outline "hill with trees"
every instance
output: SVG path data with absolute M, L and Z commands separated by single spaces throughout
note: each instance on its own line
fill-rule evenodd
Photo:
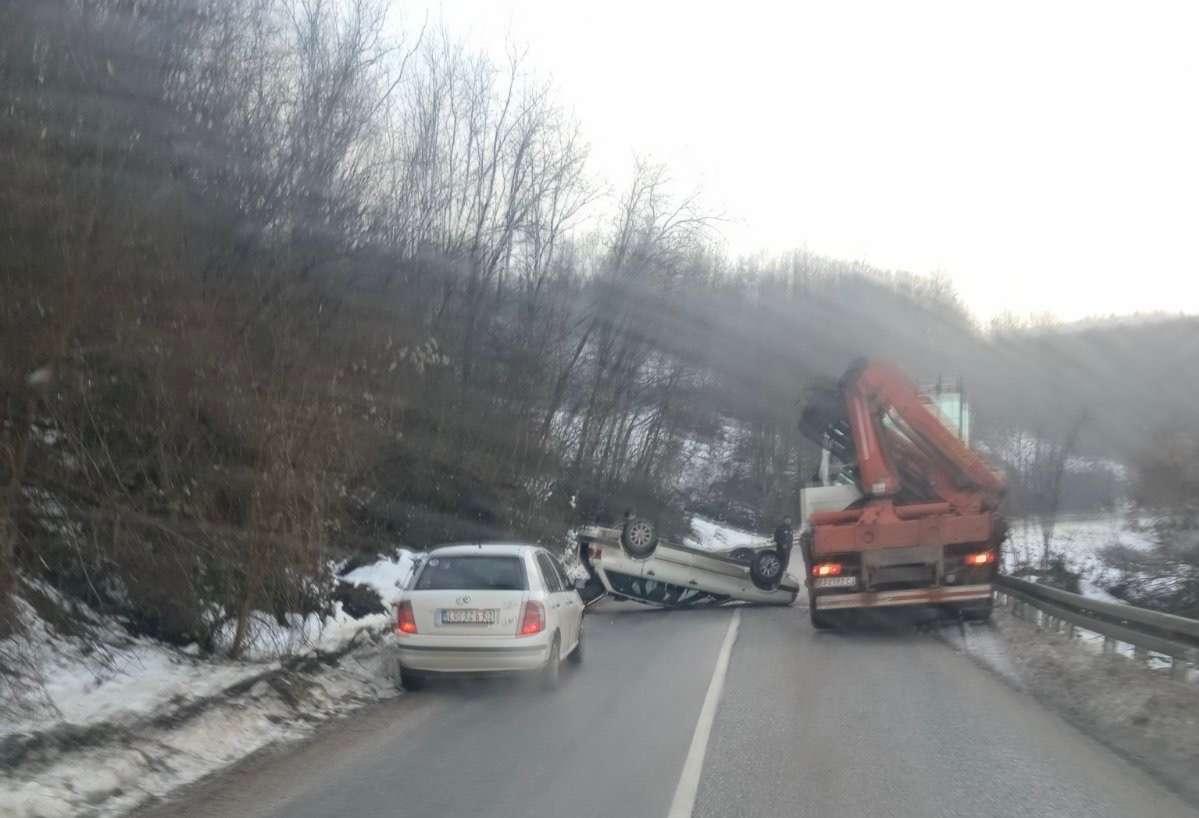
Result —
M 571 527 L 637 507 L 677 534 L 697 507 L 759 527 L 794 507 L 795 490 L 816 459 L 795 428 L 804 389 L 863 355 L 891 357 L 921 380 L 963 376 L 976 410 L 978 440 L 996 447 L 1023 434 L 1069 452 L 1124 463 L 1159 423 L 1194 405 L 1197 325 L 1193 318 L 1071 326 L 978 326 L 946 280 L 798 253 L 730 259 L 722 252 L 717 223 L 661 164 L 638 162 L 626 187 L 613 193 L 590 171 L 583 129 L 519 54 L 499 65 L 433 28 L 389 39 L 385 3 L 368 0 L 324 4 L 282 0 L 99 0 L 89 4 L 50 0 L 0 9 L 0 238 L 0 636 L 22 628 L 22 599 L 44 583 L 161 639 L 210 646 L 217 630 L 234 624 L 236 655 L 252 613 L 326 610 L 333 591 L 332 560 L 404 543 L 418 548 L 449 539 L 520 537 L 562 546 Z

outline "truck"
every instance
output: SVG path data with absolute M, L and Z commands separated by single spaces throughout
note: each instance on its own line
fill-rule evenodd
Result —
M 1005 478 L 969 445 L 968 415 L 960 390 L 920 390 L 896 365 L 878 360 L 855 361 L 836 384 L 811 391 L 798 424 L 802 434 L 823 448 L 817 484 L 801 490 L 801 507 L 806 518 L 798 540 L 804 563 L 811 624 L 821 629 L 835 626 L 843 612 L 919 605 L 936 607 L 960 618 L 986 620 L 992 612 L 993 587 L 1008 529 L 1000 510 L 1005 492 Z

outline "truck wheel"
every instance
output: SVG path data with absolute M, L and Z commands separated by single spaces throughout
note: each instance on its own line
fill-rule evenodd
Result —
M 762 590 L 773 590 L 781 580 L 784 572 L 784 564 L 780 555 L 775 550 L 764 550 L 756 553 L 750 567 L 751 578 L 755 586 Z
M 819 630 L 826 630 L 836 626 L 829 614 L 819 612 L 811 602 L 809 602 L 809 608 L 810 620 L 813 627 Z
M 654 525 L 647 520 L 633 517 L 624 524 L 621 534 L 621 543 L 627 553 L 635 559 L 645 559 L 652 555 L 658 543 L 658 537 Z
M 732 560 L 745 565 L 749 565 L 753 562 L 755 555 L 754 549 L 747 547 L 739 547 L 731 550 L 730 557 Z

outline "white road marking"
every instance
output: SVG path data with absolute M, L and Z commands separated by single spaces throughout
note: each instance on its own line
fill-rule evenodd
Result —
M 691 818 L 693 812 L 711 731 L 722 692 L 733 647 L 739 630 L 740 609 L 733 612 L 700 713 L 667 818 Z

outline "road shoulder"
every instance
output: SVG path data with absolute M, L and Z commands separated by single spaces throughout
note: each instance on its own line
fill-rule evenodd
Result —
M 1014 617 L 1005 609 L 997 609 L 989 626 L 967 626 L 964 632 L 952 627 L 940 629 L 938 636 L 975 661 L 993 671 L 1129 761 L 1141 767 L 1193 805 L 1199 806 L 1199 785 L 1194 772 L 1199 769 L 1199 684 L 1172 680 L 1165 671 L 1152 670 L 1128 657 L 1105 654 L 1062 633 L 1051 633 Z

